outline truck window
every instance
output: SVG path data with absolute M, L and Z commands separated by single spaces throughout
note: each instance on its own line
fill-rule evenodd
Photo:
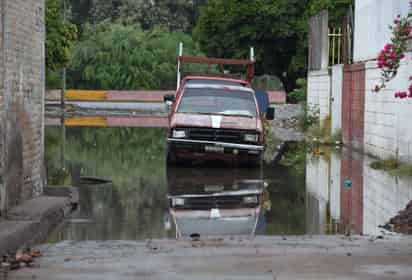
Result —
M 211 88 L 186 88 L 184 92 L 179 106 L 177 112 L 182 113 L 216 114 L 220 115 L 239 116 L 256 117 L 257 114 L 255 100 L 252 92 L 248 91 L 234 90 Z

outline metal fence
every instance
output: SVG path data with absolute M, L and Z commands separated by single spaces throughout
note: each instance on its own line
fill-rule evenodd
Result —
M 343 60 L 343 41 L 344 39 L 342 29 L 341 27 L 336 28 L 332 27 L 333 28 L 329 28 L 329 35 L 328 33 L 329 41 L 329 66 L 332 66 L 338 64 L 342 64 Z
M 329 42 L 329 61 L 328 65 L 331 66 L 338 64 L 351 64 L 353 61 L 353 19 L 351 9 L 349 9 L 347 14 L 343 20 L 342 25 L 334 26 L 330 26 L 328 34 Z

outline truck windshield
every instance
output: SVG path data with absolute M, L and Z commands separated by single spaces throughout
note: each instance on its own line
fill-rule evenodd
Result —
M 178 110 L 179 113 L 189 113 L 212 114 L 239 116 L 256 117 L 257 114 L 256 109 L 255 100 L 252 92 L 246 91 L 209 88 L 186 88 L 181 100 Z

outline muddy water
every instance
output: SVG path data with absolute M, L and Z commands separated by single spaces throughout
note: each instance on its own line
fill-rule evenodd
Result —
M 371 170 L 368 165 L 369 159 L 350 151 L 338 149 L 318 150 L 302 153 L 290 154 L 284 165 L 269 165 L 256 169 L 207 166 L 168 168 L 166 164 L 166 130 L 162 128 L 114 127 L 46 127 L 46 156 L 49 185 L 73 185 L 79 188 L 80 204 L 78 209 L 52 240 L 135 240 L 151 238 L 172 238 L 188 236 L 193 233 L 200 234 L 243 234 L 247 235 L 260 234 L 275 235 L 324 234 L 343 233 L 380 234 L 382 226 L 412 199 L 412 188 L 410 180 L 394 178 L 383 172 Z M 182 196 L 196 198 L 180 212 L 172 206 L 169 197 Z M 241 205 L 239 193 L 257 193 L 258 203 L 252 207 Z M 231 196 L 224 196 L 226 200 L 210 199 L 211 193 L 229 192 Z M 343 182 L 346 178 L 352 181 L 352 188 L 345 188 Z M 205 205 L 212 203 L 212 207 Z

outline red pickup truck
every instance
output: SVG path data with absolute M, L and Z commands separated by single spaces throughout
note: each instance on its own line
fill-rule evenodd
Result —
M 260 111 L 254 91 L 251 87 L 250 81 L 217 76 L 210 77 L 204 76 L 187 76 L 182 81 L 178 81 L 179 86 L 176 95 L 165 96 L 165 101 L 172 105 L 169 116 L 168 147 L 167 163 L 177 163 L 182 161 L 191 162 L 214 160 L 218 160 L 230 163 L 246 164 L 259 167 L 262 161 L 262 156 L 264 149 L 264 139 L 263 118 L 273 119 L 274 115 L 273 109 L 269 108 L 265 117 Z M 253 65 L 250 61 L 234 60 L 204 59 L 213 63 L 233 64 L 238 62 Z

